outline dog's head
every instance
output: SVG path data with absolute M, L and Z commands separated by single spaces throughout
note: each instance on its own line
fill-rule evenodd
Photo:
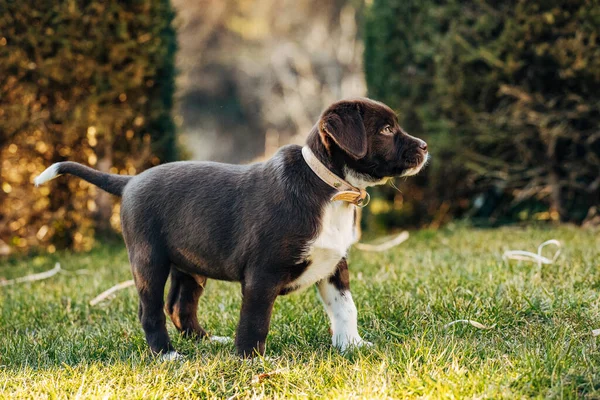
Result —
M 394 112 L 385 104 L 366 98 L 344 100 L 333 104 L 323 113 L 318 124 L 319 136 L 322 143 L 332 158 L 343 161 L 345 177 L 349 182 L 362 187 L 385 183 L 388 179 L 394 177 L 414 175 L 420 171 L 426 163 L 429 157 L 426 143 L 422 140 L 409 135 L 403 131 Z

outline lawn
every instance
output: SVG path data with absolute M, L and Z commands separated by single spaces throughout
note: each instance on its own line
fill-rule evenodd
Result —
M 66 271 L 46 280 L 0 287 L 0 398 L 190 398 L 304 397 L 347 398 L 515 398 L 529 397 L 600 398 L 600 336 L 594 337 L 591 330 L 600 328 L 600 231 L 565 227 L 509 228 L 483 230 L 454 226 L 438 231 L 417 231 L 402 245 L 382 253 L 366 253 L 354 249 L 350 255 L 351 287 L 359 312 L 359 331 L 374 347 L 343 354 L 331 348 L 326 316 L 313 289 L 277 299 L 268 340 L 266 358 L 244 363 L 235 356 L 233 345 L 191 341 L 178 336 L 169 321 L 169 328 L 176 348 L 187 356 L 184 361 L 162 362 L 149 355 L 137 316 L 137 295 L 132 287 L 119 292 L 113 299 L 93 307 L 88 302 L 103 290 L 130 277 L 126 253 L 123 246 L 104 246 L 84 255 L 66 253 L 7 261 L 0 265 L 0 276 L 7 279 L 51 269 L 58 260 Z M 200 304 L 200 322 L 213 335 L 233 336 L 241 300 L 239 284 L 210 281 Z M 552 237 L 563 242 L 563 251 L 555 264 L 542 266 L 525 262 L 503 262 L 502 253 L 509 249 L 536 250 L 538 244 Z M 468 324 L 444 325 L 457 319 L 472 319 L 492 328 L 482 330 Z

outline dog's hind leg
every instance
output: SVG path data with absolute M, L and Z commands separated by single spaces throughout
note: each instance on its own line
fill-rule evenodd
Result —
M 166 327 L 166 318 L 163 310 L 164 304 L 164 290 L 169 272 L 169 265 L 168 260 L 164 257 L 152 254 L 152 249 L 148 247 L 148 252 L 138 248 L 136 249 L 130 249 L 130 260 L 135 283 L 139 296 L 139 302 L 138 314 L 150 349 L 155 353 L 159 353 L 169 359 L 175 357 L 176 353 L 170 341 Z
M 182 334 L 189 337 L 193 337 L 204 338 L 208 336 L 204 329 L 199 324 L 197 315 L 198 301 L 203 292 L 207 280 L 206 276 L 196 275 L 193 276 L 178 270 L 173 265 L 171 268 L 171 282 L 166 304 L 165 308 L 173 323 Z

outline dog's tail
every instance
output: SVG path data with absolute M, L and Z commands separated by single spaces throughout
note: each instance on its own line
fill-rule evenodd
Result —
M 34 181 L 35 185 L 38 186 L 59 176 L 65 174 L 69 174 L 77 176 L 97 186 L 103 190 L 114 195 L 121 196 L 126 185 L 131 180 L 132 176 L 104 173 L 75 162 L 66 161 L 53 164 L 40 174 Z

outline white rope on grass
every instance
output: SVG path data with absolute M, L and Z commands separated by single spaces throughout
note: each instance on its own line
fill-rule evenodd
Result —
M 561 244 L 558 240 L 552 239 L 544 242 L 538 246 L 537 254 L 531 252 L 519 250 L 509 250 L 505 252 L 502 257 L 505 261 L 512 259 L 513 260 L 517 260 L 535 262 L 541 267 L 542 264 L 553 264 L 561 253 Z M 444 325 L 444 329 L 458 323 L 467 323 L 479 329 L 493 329 L 496 325 L 487 326 L 476 321 L 467 319 L 459 319 L 461 320 L 456 320 Z M 542 254 L 543 248 L 549 245 L 553 245 L 558 248 L 551 259 L 544 257 Z M 600 336 L 600 330 L 596 333 Z
M 533 262 L 537 262 L 540 267 L 544 264 L 548 265 L 554 263 L 557 259 L 561 252 L 561 244 L 558 240 L 552 239 L 544 242 L 538 246 L 537 254 L 531 252 L 519 250 L 509 250 L 503 253 L 502 259 L 506 261 L 510 259 Z M 542 255 L 543 248 L 549 245 L 553 245 L 557 247 L 556 251 L 551 259 L 547 258 Z
M 48 271 L 40 273 L 25 276 L 9 280 L 0 281 L 0 286 L 7 286 L 20 283 L 42 280 L 49 278 L 59 273 L 61 269 L 60 263 L 57 262 L 54 268 Z
M 445 325 L 444 324 L 444 329 L 446 329 L 453 325 L 457 324 L 458 323 L 466 323 L 471 325 L 479 329 L 490 330 L 488 329 L 492 329 L 497 325 L 495 324 L 488 326 L 484 325 L 478 322 L 473 320 L 464 319 L 460 319 L 451 322 Z
M 409 238 L 409 234 L 407 231 L 403 231 L 403 232 L 391 239 L 383 243 L 372 245 L 374 244 L 356 243 L 355 246 L 356 248 L 363 251 L 376 252 L 382 252 L 390 249 L 397 246 L 405 241 Z
M 116 285 L 106 290 L 91 300 L 89 304 L 92 306 L 94 306 L 110 297 L 112 294 L 118 291 L 129 287 L 134 285 L 134 280 L 127 280 Z

